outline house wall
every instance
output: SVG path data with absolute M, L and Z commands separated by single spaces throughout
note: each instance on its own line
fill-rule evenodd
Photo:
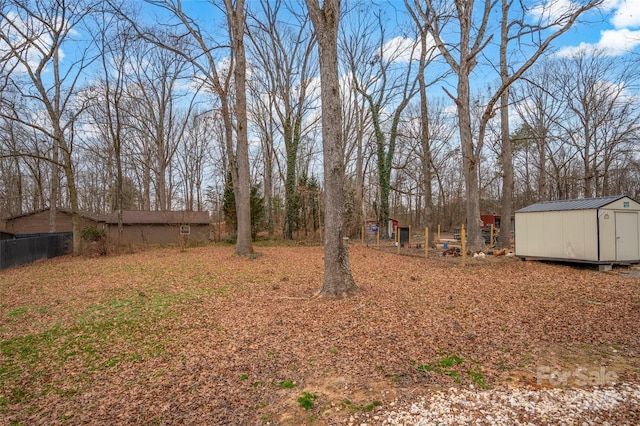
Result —
M 124 225 L 122 240 L 126 243 L 143 245 L 166 244 L 177 244 L 180 240 L 180 226 L 175 224 L 138 224 L 134 225 Z M 190 234 L 186 236 L 188 241 L 193 242 L 205 242 L 209 240 L 210 227 L 207 225 L 190 225 Z M 118 229 L 117 225 L 110 225 L 108 229 L 108 236 L 111 241 L 116 241 L 118 236 Z
M 541 257 L 572 260 L 598 261 L 598 238 L 596 214 L 597 210 L 575 210 L 573 211 L 560 211 L 516 213 L 516 236 L 515 247 L 517 256 L 526 257 Z
M 24 234 L 49 233 L 49 211 L 44 211 L 11 219 L 6 221 L 5 231 L 14 234 Z M 59 211 L 56 215 L 56 232 L 72 232 L 72 221 L 69 213 Z M 90 226 L 94 226 L 101 228 L 102 224 L 86 218 L 80 217 L 80 230 Z

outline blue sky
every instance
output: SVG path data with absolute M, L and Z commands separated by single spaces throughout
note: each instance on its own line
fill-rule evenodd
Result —
M 605 0 L 601 11 L 590 12 L 585 18 L 589 21 L 578 26 L 561 39 L 559 55 L 569 55 L 579 49 L 599 49 L 611 56 L 622 55 L 630 51 L 638 53 L 640 44 L 640 0 Z
M 584 18 L 584 22 L 579 24 L 559 39 L 556 45 L 561 55 L 569 55 L 577 49 L 601 49 L 609 55 L 620 55 L 630 51 L 638 52 L 640 45 L 640 0 L 604 0 L 600 10 L 589 12 Z M 183 6 L 185 10 L 203 22 L 212 23 L 216 26 L 222 23 L 219 11 L 216 7 L 212 6 L 209 0 L 183 0 Z M 391 27 L 406 20 L 397 15 L 404 10 L 404 2 L 400 0 L 377 0 L 379 6 L 387 9 L 390 16 L 388 22 Z M 546 6 L 546 10 L 565 10 L 571 6 L 571 0 L 547 0 L 542 2 L 527 2 L 530 6 L 539 3 Z M 251 8 L 259 4 L 257 0 L 246 0 L 247 7 Z M 157 11 L 157 8 L 146 5 L 149 11 Z M 354 0 L 346 0 L 345 4 L 355 4 Z M 394 27 L 388 29 L 394 32 Z

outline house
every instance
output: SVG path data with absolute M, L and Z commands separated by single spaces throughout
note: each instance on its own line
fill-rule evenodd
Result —
M 631 198 L 624 196 L 541 202 L 515 211 L 515 255 L 522 258 L 534 258 L 603 264 L 627 264 L 640 262 L 640 204 Z
M 44 234 L 50 232 L 49 222 L 50 218 L 50 208 L 45 208 L 39 210 L 3 219 L 1 229 L 4 232 L 16 235 L 35 234 Z M 72 219 L 71 210 L 66 208 L 57 208 L 56 215 L 55 232 L 72 232 Z M 80 212 L 80 230 L 90 226 L 94 226 L 99 229 L 104 229 L 105 224 L 104 219 L 101 215 L 87 212 Z
M 174 244 L 184 239 L 197 242 L 207 242 L 210 238 L 211 227 L 209 220 L 209 212 L 177 211 L 123 211 L 123 228 L 122 241 L 127 243 L 136 244 Z M 108 238 L 113 241 L 118 239 L 118 216 L 116 211 L 106 216 L 106 228 Z
M 208 241 L 210 236 L 209 212 L 164 211 L 123 211 L 123 229 L 122 242 L 134 244 L 174 244 L 184 240 L 201 242 Z M 48 208 L 4 219 L 0 230 L 6 233 L 18 235 L 28 234 L 32 235 L 49 233 L 49 208 Z M 118 235 L 118 223 L 117 212 L 106 215 L 84 212 L 80 212 L 80 230 L 90 227 L 95 227 L 106 232 L 109 239 L 116 242 Z M 71 211 L 65 208 L 58 208 L 56 216 L 56 232 L 72 232 Z

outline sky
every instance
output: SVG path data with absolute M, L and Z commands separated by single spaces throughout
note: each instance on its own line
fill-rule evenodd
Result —
M 638 52 L 640 45 L 640 0 L 604 0 L 599 11 L 589 12 L 585 17 L 586 22 L 577 25 L 561 38 L 557 46 L 559 55 L 567 56 L 579 49 L 600 49 L 608 55 L 613 56 L 621 55 L 630 51 Z M 388 23 L 392 26 L 406 21 L 407 17 L 400 16 L 405 8 L 403 0 L 378 0 L 374 2 L 387 11 Z M 182 0 L 185 10 L 194 12 L 200 17 L 206 19 L 217 15 L 217 11 L 212 7 L 208 0 Z M 525 2 L 530 5 L 538 4 L 546 6 L 547 11 L 567 10 L 573 4 L 571 0 L 545 0 Z M 251 8 L 258 5 L 258 0 L 246 0 L 246 5 Z M 344 5 L 357 4 L 354 0 L 343 0 Z
M 556 56 L 569 56 L 581 50 L 599 50 L 609 56 L 621 56 L 631 52 L 640 56 L 640 0 L 602 0 L 603 4 L 598 11 L 591 11 L 584 15 L 584 20 L 554 42 L 553 48 Z M 395 37 L 411 36 L 407 30 L 407 24 L 413 25 L 406 12 L 403 0 L 342 0 L 347 9 L 353 5 L 377 5 L 370 9 L 381 8 L 385 12 L 386 39 L 391 40 Z M 222 2 L 209 0 L 182 0 L 183 6 L 188 15 L 195 18 L 207 32 L 224 32 L 226 22 L 221 12 Z M 532 7 L 532 20 L 536 11 L 545 10 L 548 16 L 572 6 L 572 0 L 529 0 L 525 2 L 532 6 L 539 3 L 539 8 Z M 138 0 L 131 2 L 142 9 L 142 19 L 147 19 L 150 24 L 157 19 L 161 22 L 167 22 L 166 14 L 161 8 Z M 287 3 L 297 5 L 302 13 L 305 9 L 304 0 L 283 0 Z M 245 0 L 248 8 L 255 10 L 259 9 L 260 4 L 258 0 Z M 493 21 L 491 25 L 494 29 L 498 28 L 499 10 L 492 14 Z M 398 38 L 392 43 L 409 45 L 406 40 Z M 357 19 L 357 15 L 344 15 L 342 19 Z M 350 10 L 357 12 L 356 7 Z M 215 2 L 219 7 L 211 5 Z M 61 53 L 65 54 L 65 47 Z
M 591 50 L 596 49 L 600 50 L 609 56 L 619 56 L 631 51 L 637 52 L 640 45 L 640 0 L 604 0 L 601 13 L 595 12 L 588 13 L 589 23 L 579 25 L 562 39 L 563 45 L 561 45 L 558 54 L 562 56 L 569 56 L 581 49 Z

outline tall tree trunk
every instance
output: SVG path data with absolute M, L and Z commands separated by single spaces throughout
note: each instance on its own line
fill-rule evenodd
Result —
M 461 71 L 458 83 L 458 95 L 456 100 L 460 105 L 458 108 L 459 132 L 461 144 L 463 161 L 463 173 L 465 182 L 466 194 L 466 223 L 468 246 L 470 250 L 475 250 L 482 247 L 482 238 L 481 229 L 479 226 L 480 215 L 479 200 L 479 171 L 478 166 L 479 158 L 476 152 L 471 126 L 470 105 L 470 96 L 469 77 L 470 71 Z M 461 68 L 467 66 L 463 62 Z M 482 140 L 480 135 L 477 140 Z
M 264 135 L 265 139 L 263 146 L 264 154 L 264 200 L 267 222 L 267 230 L 270 237 L 274 235 L 273 194 L 273 143 L 271 139 L 271 135 Z
M 63 149 L 65 177 L 67 181 L 67 188 L 69 192 L 69 200 L 71 208 L 72 228 L 72 241 L 73 251 L 72 249 L 73 256 L 79 256 L 82 252 L 82 241 L 80 231 L 80 218 L 78 198 L 77 190 L 70 151 L 65 145 Z
M 225 0 L 225 6 L 227 11 L 229 30 L 232 40 L 233 52 L 235 59 L 234 76 L 236 89 L 235 94 L 236 130 L 237 134 L 236 153 L 237 180 L 234 184 L 237 221 L 238 226 L 235 253 L 240 256 L 245 256 L 253 253 L 251 229 L 250 202 L 250 170 L 248 141 L 246 97 L 246 62 L 244 40 L 245 19 L 244 10 L 244 0 L 236 0 L 234 9 L 233 0 Z
M 501 156 L 503 168 L 502 185 L 502 194 L 500 214 L 501 215 L 500 232 L 498 239 L 498 247 L 503 248 L 510 248 L 511 224 L 511 218 L 513 210 L 513 199 L 514 181 L 513 158 L 509 124 L 509 72 L 507 58 L 508 24 L 509 0 L 502 0 L 501 38 L 500 53 L 499 51 L 500 72 L 502 83 L 505 88 L 500 98 L 500 112 L 501 150 Z M 493 241 L 488 242 L 492 245 Z
M 422 77 L 420 84 L 421 117 L 422 161 L 422 168 L 424 196 L 424 209 L 422 215 L 422 222 L 428 229 L 430 233 L 426 236 L 432 244 L 434 241 L 432 187 L 433 176 L 431 163 L 432 161 L 429 127 L 428 104 L 424 80 Z
M 420 26 L 417 16 L 411 12 L 414 20 L 420 29 L 421 48 L 419 65 L 418 78 L 420 100 L 421 134 L 422 158 L 422 174 L 423 180 L 422 184 L 424 192 L 424 209 L 422 215 L 422 222 L 428 229 L 429 233 L 424 237 L 434 245 L 433 215 L 432 186 L 433 175 L 432 170 L 431 135 L 430 136 L 429 108 L 427 94 L 427 88 L 425 80 L 425 74 L 427 63 L 427 55 L 429 47 L 427 41 L 427 31 Z
M 324 167 L 324 182 L 325 190 L 324 199 L 325 213 L 324 222 L 325 226 L 324 245 L 324 282 L 319 295 L 331 297 L 344 297 L 357 290 L 351 271 L 347 244 L 344 211 L 344 177 L 345 173 L 344 158 L 344 150 L 342 136 L 340 95 L 337 47 L 337 37 L 340 9 L 340 0 L 325 0 L 321 9 L 317 0 L 306 0 L 310 15 L 318 37 L 320 65 Z
M 354 212 L 354 225 L 359 228 L 365 220 L 364 202 L 364 151 L 363 147 L 364 143 L 364 120 L 363 115 L 365 114 L 364 109 L 358 104 L 358 100 L 354 97 L 353 103 L 356 130 L 356 157 L 354 191 L 354 203 L 355 207 Z
M 541 121 L 537 124 L 538 128 L 536 132 L 536 144 L 538 151 L 538 166 L 539 170 L 538 181 L 538 201 L 545 201 L 549 199 L 547 177 L 547 160 L 546 156 L 547 152 L 547 131 Z
M 120 243 L 122 242 L 123 229 L 123 172 L 122 168 L 121 147 L 121 142 L 118 136 L 118 140 L 115 145 L 115 157 L 117 173 L 116 178 L 116 200 L 117 222 L 117 242 Z
M 56 232 L 57 213 L 59 190 L 60 175 L 59 162 L 59 144 L 57 140 L 53 140 L 51 168 L 51 176 L 49 200 L 50 209 L 49 210 L 49 232 Z
M 502 148 L 501 157 L 503 166 L 502 189 L 502 196 L 500 213 L 501 217 L 500 228 L 500 233 L 498 239 L 498 247 L 503 248 L 510 248 L 511 244 L 510 240 L 511 232 L 511 217 L 513 214 L 513 199 L 514 181 L 513 158 L 508 121 L 509 119 L 508 107 L 509 101 L 509 87 L 503 93 L 501 97 L 501 108 L 500 112 L 501 118 L 501 136 Z
M 283 234 L 285 240 L 293 240 L 293 230 L 297 212 L 296 193 L 296 166 L 298 154 L 298 141 L 294 132 L 293 126 L 290 118 L 287 118 L 288 122 L 283 123 L 283 137 L 285 142 L 286 158 L 285 196 L 286 210 L 286 220 Z

